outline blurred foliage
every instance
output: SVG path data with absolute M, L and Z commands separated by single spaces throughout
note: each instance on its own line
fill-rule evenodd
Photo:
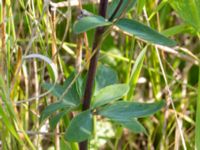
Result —
M 3 59 L 6 64 L 7 74 L 1 74 L 0 97 L 0 149 L 4 150 L 17 149 L 60 149 L 67 149 L 78 150 L 78 144 L 64 140 L 64 134 L 73 116 L 77 114 L 76 110 L 68 115 L 64 114 L 55 131 L 50 128 L 48 124 L 48 120 L 41 125 L 39 123 L 39 118 L 43 110 L 48 106 L 57 101 L 57 98 L 53 97 L 49 94 L 39 97 L 45 90 L 41 87 L 46 82 L 54 84 L 53 73 L 48 65 L 45 61 L 40 61 L 36 58 L 32 59 L 24 60 L 23 57 L 35 53 L 43 55 L 50 58 L 52 57 L 52 43 L 56 43 L 57 48 L 56 61 L 57 71 L 59 75 L 56 84 L 63 85 L 68 78 L 70 74 L 76 70 L 75 65 L 77 60 L 76 53 L 78 44 L 83 45 L 83 55 L 82 63 L 85 67 L 81 75 L 84 79 L 87 71 L 87 65 L 85 65 L 87 58 L 87 42 L 78 43 L 77 36 L 72 29 L 79 13 L 79 7 L 73 5 L 73 0 L 71 2 L 71 6 L 57 8 L 55 20 L 56 28 L 56 41 L 52 37 L 52 16 L 47 1 L 39 0 L 21 0 L 17 1 L 8 0 L 6 4 L 6 18 L 3 18 L 2 9 L 4 7 L 1 0 L 1 14 L 0 21 L 6 23 L 6 55 Z M 105 119 L 100 117 L 96 117 L 98 132 L 95 133 L 94 138 L 91 142 L 91 149 L 122 149 L 133 150 L 150 149 L 161 150 L 176 149 L 174 150 L 184 149 L 177 124 L 176 112 L 182 131 L 187 149 L 194 149 L 195 141 L 195 130 L 196 103 L 198 91 L 197 85 L 199 73 L 198 61 L 200 45 L 199 40 L 200 18 L 200 0 L 166 0 L 158 1 L 138 0 L 134 7 L 130 9 L 126 15 L 126 18 L 133 19 L 145 24 L 169 37 L 177 42 L 177 46 L 169 50 L 165 47 L 158 47 L 162 63 L 171 93 L 171 97 L 175 105 L 175 109 L 170 105 L 149 118 L 138 119 L 145 127 L 147 134 L 137 134 L 121 128 L 120 124 L 110 123 Z M 127 35 L 114 27 L 110 34 L 104 41 L 101 48 L 98 66 L 102 65 L 116 72 L 116 75 L 108 77 L 120 83 L 129 83 L 134 66 L 141 51 L 147 46 L 146 53 L 143 64 L 139 73 L 137 84 L 133 85 L 135 89 L 131 96 L 134 102 L 154 102 L 164 98 L 168 103 L 169 95 L 166 91 L 167 87 L 165 83 L 157 54 L 155 45 L 147 44 L 141 40 Z M 82 4 L 84 9 L 97 15 L 98 9 L 98 4 L 91 2 L 87 2 Z M 89 49 L 91 49 L 94 35 L 94 30 L 90 30 L 87 34 Z M 17 57 L 21 48 L 23 62 L 18 68 L 21 60 Z M 100 82 L 96 87 L 97 89 L 101 86 Z M 105 78 L 109 75 L 105 71 Z

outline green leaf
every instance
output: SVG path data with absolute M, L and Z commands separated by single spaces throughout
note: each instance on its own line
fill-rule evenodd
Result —
M 97 91 L 109 85 L 111 85 L 117 83 L 118 79 L 116 71 L 110 68 L 103 65 L 100 65 L 97 70 L 96 77 L 96 91 Z
M 81 19 L 76 22 L 75 23 L 73 29 L 76 34 L 77 34 L 88 31 L 89 30 L 93 29 L 97 27 L 106 26 L 111 25 L 112 23 L 105 20 L 103 17 L 99 16 L 89 16 L 85 17 Z
M 77 93 L 78 93 L 80 98 L 82 98 L 84 94 L 85 88 L 85 86 L 86 78 L 79 77 L 76 82 Z
M 107 106 L 104 107 L 98 110 L 98 114 L 108 118 L 112 120 L 124 121 L 124 117 L 129 118 L 136 118 L 145 117 L 153 114 L 162 108 L 165 104 L 165 102 L 163 101 L 161 101 L 153 103 L 141 103 L 131 102 L 122 101 L 118 102 L 115 102 L 114 104 Z
M 130 89 L 127 95 L 127 98 L 130 99 L 131 99 L 135 89 L 135 87 L 139 77 L 143 64 L 143 63 L 145 56 L 147 48 L 146 46 L 140 53 L 136 60 L 132 70 L 129 82 Z
M 200 1 L 198 0 L 174 0 L 171 2 L 170 3 L 173 7 L 178 13 L 183 20 L 187 23 L 193 27 L 199 32 L 200 30 Z
M 85 88 L 87 80 L 87 74 L 85 74 L 83 75 L 78 77 L 77 82 L 76 80 L 76 85 L 77 91 L 79 95 L 80 98 L 83 98 L 85 90 Z
M 78 106 L 80 103 L 80 99 L 83 98 L 79 96 L 78 88 L 76 82 L 78 81 L 76 80 L 75 82 L 71 87 L 68 92 L 64 95 L 64 99 L 63 99 L 66 104 L 71 103 L 71 105 L 74 105 L 74 107 Z M 73 81 L 76 74 L 76 72 L 71 73 L 70 75 L 64 83 L 63 86 L 63 92 L 68 88 L 72 81 Z M 59 98 L 61 95 L 58 97 Z
M 71 107 L 68 105 L 67 105 L 61 101 L 62 102 L 58 102 L 48 105 L 41 114 L 40 119 L 40 123 L 44 121 L 46 119 L 51 115 L 57 111 L 58 110 L 62 109 L 69 110 Z
M 58 84 L 55 85 L 55 87 L 54 84 L 50 83 L 43 83 L 42 86 L 44 89 L 49 90 L 53 87 L 54 86 L 54 87 L 52 91 L 51 92 L 52 95 L 56 97 L 58 97 L 62 94 L 64 90 L 62 86 Z
M 74 78 L 75 74 L 76 73 L 72 73 L 67 79 L 64 83 L 63 85 L 56 84 L 55 87 L 54 84 L 46 83 L 42 84 L 42 87 L 47 90 L 49 90 L 54 86 L 53 90 L 52 90 L 51 94 L 56 97 L 59 98 L 68 87 Z M 63 99 L 60 99 L 66 104 L 64 105 L 68 105 L 72 107 L 77 107 L 80 103 L 80 99 L 79 94 L 77 90 L 76 83 L 74 83 L 67 93 L 64 95 Z
M 123 1 L 119 9 L 114 17 L 115 18 L 121 17 L 120 16 L 124 11 L 125 9 L 126 11 L 126 12 L 130 10 L 135 4 L 137 0 L 130 0 L 132 1 L 128 0 L 123 0 Z M 108 8 L 109 12 L 108 10 L 109 15 L 108 13 L 109 18 L 111 17 L 118 5 L 120 1 L 121 0 L 113 0 L 111 4 L 109 6 L 109 10 Z
M 40 119 L 40 123 L 41 123 L 51 115 L 57 111 L 61 109 L 65 109 L 70 110 L 74 108 L 80 104 L 80 99 L 76 90 L 76 87 L 73 85 L 69 90 L 68 92 L 61 101 L 56 102 L 51 104 L 47 106 L 41 114 Z M 48 90 L 52 88 L 53 85 L 54 87 L 52 91 L 51 94 L 58 98 L 60 97 L 65 90 L 68 85 L 69 83 L 70 85 L 69 79 L 65 82 L 64 86 L 59 85 L 55 85 L 48 83 L 46 83 L 42 85 L 43 87 L 44 88 Z
M 74 118 L 72 120 L 67 130 L 65 135 L 65 139 L 69 141 L 70 142 L 80 142 L 88 139 L 91 135 L 93 130 L 93 126 L 92 115 L 90 111 L 91 110 L 86 110 L 88 111 L 85 111 L 81 113 Z
M 176 44 L 176 42 L 162 35 L 156 31 L 145 25 L 134 20 L 126 19 L 127 18 L 123 18 L 118 21 L 117 21 L 115 25 L 119 27 L 121 29 L 142 39 L 149 42 L 166 46 L 175 46 Z
M 61 112 L 60 112 L 54 116 L 49 120 L 49 122 L 51 129 L 55 129 L 56 127 L 56 126 L 62 117 L 68 113 L 70 111 L 66 110 Z
M 93 98 L 94 103 L 93 104 L 93 108 L 99 107 L 106 104 L 111 102 L 117 100 L 122 97 L 128 92 L 129 88 L 130 87 L 126 84 L 113 84 L 115 85 L 111 85 L 104 88 L 97 92 L 97 93 Z
M 146 134 L 147 136 L 147 132 L 143 125 L 135 118 L 131 118 L 131 119 L 120 121 L 118 121 L 119 125 L 120 123 L 121 125 L 135 133 L 142 133 L 142 132 Z

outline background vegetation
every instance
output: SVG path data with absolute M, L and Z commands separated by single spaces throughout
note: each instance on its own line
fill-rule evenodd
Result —
M 130 85 L 131 91 L 123 99 L 133 100 L 137 102 L 155 102 L 163 99 L 168 104 L 154 115 L 138 120 L 144 125 L 147 134 L 143 133 L 136 134 L 114 123 L 108 122 L 108 120 L 97 117 L 95 136 L 90 140 L 90 149 L 139 149 L 150 149 L 163 150 L 173 149 L 177 150 L 182 149 L 195 149 L 195 140 L 196 142 L 196 149 L 200 149 L 200 119 L 198 115 L 200 110 L 200 97 L 198 96 L 199 60 L 199 51 L 200 45 L 199 41 L 200 17 L 200 0 L 138 0 L 136 4 L 125 14 L 126 18 L 134 19 L 158 31 L 167 37 L 175 40 L 177 44 L 174 48 L 152 44 L 145 42 L 137 37 L 133 37 L 118 28 L 114 27 L 103 43 L 100 51 L 97 74 L 100 78 L 99 81 L 116 79 L 118 83 L 126 83 Z M 73 25 L 77 19 L 87 14 L 86 10 L 91 13 L 98 14 L 98 2 L 94 1 L 82 1 L 82 5 L 74 0 L 61 2 L 62 1 L 34 0 L 20 0 L 16 1 L 8 0 L 1 0 L 1 30 L 0 79 L 0 149 L 10 150 L 21 149 L 70 149 L 74 150 L 78 149 L 78 143 L 67 142 L 64 135 L 70 121 L 77 113 L 77 111 L 66 115 L 64 111 L 62 118 L 57 125 L 53 124 L 55 129 L 50 128 L 48 119 L 41 121 L 41 115 L 45 108 L 59 99 L 59 91 L 57 97 L 53 94 L 49 94 L 50 86 L 43 84 L 47 83 L 63 85 L 70 74 L 76 70 L 84 77 L 88 69 L 88 63 L 90 59 L 91 49 L 94 36 L 94 29 L 78 35 L 73 32 Z M 115 72 L 112 74 L 106 74 L 106 71 Z M 85 13 L 79 14 L 83 7 Z M 48 111 L 45 117 L 49 117 Z M 100 68 L 104 68 L 103 73 Z

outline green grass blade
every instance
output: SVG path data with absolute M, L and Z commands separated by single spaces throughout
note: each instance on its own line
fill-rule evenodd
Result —
M 174 0 L 174 1 L 170 3 L 184 21 L 195 28 L 198 32 L 200 29 L 200 8 L 199 10 L 200 6 L 200 0 Z
M 161 32 L 161 33 L 167 37 L 172 36 L 174 35 L 183 33 L 191 30 L 191 27 L 186 24 L 179 24 L 181 25 L 177 25 L 167 29 Z
M 127 99 L 129 100 L 131 99 L 134 92 L 135 87 L 139 77 L 143 64 L 144 58 L 145 58 L 145 54 L 147 49 L 147 45 L 140 53 L 138 57 L 137 58 L 132 70 L 130 79 L 129 83 L 130 89 L 127 95 Z
M 0 108 L 0 116 L 2 121 L 5 126 L 15 138 L 19 141 L 20 141 L 20 138 L 18 134 L 15 129 L 15 128 L 11 122 L 10 121 L 9 122 L 10 118 L 9 119 L 5 113 L 5 111 L 1 106 Z
M 198 89 L 198 95 L 197 99 L 196 114 L 196 122 L 195 137 L 195 148 L 196 150 L 200 150 L 200 114 L 199 116 L 200 112 L 200 65 L 199 68 L 199 74 Z

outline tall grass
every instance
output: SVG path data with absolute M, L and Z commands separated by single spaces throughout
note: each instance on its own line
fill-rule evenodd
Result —
M 146 44 L 140 39 L 130 37 L 128 33 L 118 32 L 119 28 L 113 28 L 111 33 L 105 40 L 100 51 L 99 62 L 97 65 L 102 64 L 111 68 L 117 72 L 119 81 L 129 83 L 131 89 L 127 96 L 123 100 L 131 100 L 143 102 L 150 101 L 156 101 L 160 99 L 170 99 L 173 105 L 170 105 L 155 115 L 151 117 L 151 123 L 148 118 L 140 119 L 147 131 L 148 135 L 142 134 L 135 134 L 114 124 L 110 125 L 104 119 L 100 121 L 111 131 L 117 131 L 115 136 L 104 133 L 103 136 L 96 135 L 95 138 L 98 142 L 92 141 L 90 147 L 94 149 L 174 149 L 195 149 L 199 150 L 200 133 L 199 113 L 200 99 L 199 93 L 200 83 L 196 82 L 200 80 L 199 71 L 199 50 L 200 46 L 198 37 L 200 20 L 198 7 L 200 4 L 199 0 L 194 1 L 180 0 L 173 1 L 167 0 L 161 2 L 153 1 L 138 0 L 136 7 L 131 10 L 127 13 L 126 17 L 136 19 L 148 25 L 166 35 L 171 37 L 177 41 L 178 46 L 171 48 L 155 45 Z M 2 0 L 0 4 L 1 39 L 0 46 L 0 117 L 0 149 L 6 150 L 11 149 L 47 149 L 53 147 L 58 150 L 67 149 L 78 150 L 78 143 L 70 143 L 64 139 L 64 133 L 69 124 L 69 121 L 76 113 L 64 116 L 57 126 L 56 130 L 51 130 L 48 125 L 48 120 L 43 125 L 39 124 L 39 117 L 46 106 L 58 100 L 45 92 L 41 85 L 45 82 L 62 84 L 68 77 L 70 73 L 77 69 L 80 74 L 84 74 L 88 69 L 88 65 L 91 57 L 90 50 L 92 46 L 94 31 L 90 31 L 79 36 L 75 35 L 72 30 L 73 25 L 81 8 L 86 9 L 94 13 L 98 11 L 98 4 L 88 1 L 84 1 L 82 6 L 74 3 L 76 1 L 69 1 L 55 5 L 58 1 L 51 3 L 53 11 L 49 10 L 49 2 L 40 0 L 19 0 L 18 2 L 7 0 Z

